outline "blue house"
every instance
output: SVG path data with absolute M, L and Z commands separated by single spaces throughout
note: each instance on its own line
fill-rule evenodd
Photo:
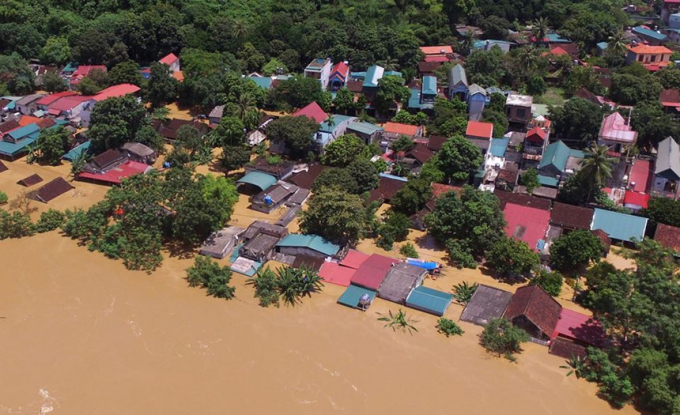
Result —
M 420 89 L 415 88 L 411 90 L 411 95 L 408 102 L 408 107 L 416 109 L 432 109 L 437 95 L 437 79 L 433 76 L 425 76 L 423 78 L 422 85 Z
M 668 38 L 666 35 L 649 29 L 644 27 L 634 27 L 631 31 L 647 42 L 652 46 L 659 46 L 666 42 Z
M 450 69 L 449 74 L 449 96 L 451 100 L 457 97 L 463 102 L 467 102 L 468 95 L 469 91 L 468 81 L 466 75 L 465 69 L 458 63 L 456 66 Z
M 473 84 L 469 86 L 468 98 L 467 100 L 469 115 L 469 119 L 477 121 L 482 118 L 481 117 L 486 104 L 490 103 L 490 97 L 485 89 L 476 84 Z

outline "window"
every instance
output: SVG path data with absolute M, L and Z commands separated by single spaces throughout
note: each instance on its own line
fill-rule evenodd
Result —
M 526 110 L 524 109 L 518 108 L 516 111 L 516 115 L 518 118 L 522 118 L 522 119 L 526 117 Z
M 644 57 L 642 56 L 644 55 L 638 55 L 637 60 L 640 62 L 642 62 Z
M 650 58 L 650 62 L 655 62 L 656 60 L 656 56 L 654 55 L 653 54 Z

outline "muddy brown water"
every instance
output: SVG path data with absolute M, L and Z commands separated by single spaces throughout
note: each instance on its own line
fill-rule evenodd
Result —
M 561 359 L 547 354 L 546 348 L 529 343 L 515 364 L 487 355 L 478 344 L 479 327 L 461 322 L 465 335 L 449 339 L 435 332 L 435 317 L 410 310 L 419 332 L 411 335 L 385 329 L 375 313 L 398 307 L 378 300 L 365 314 L 335 304 L 343 289 L 330 285 L 300 306 L 263 309 L 256 304 L 250 287 L 244 285 L 245 278 L 234 275 L 237 299 L 229 302 L 206 297 L 203 290 L 188 288 L 182 277 L 191 260 L 166 259 L 164 266 L 151 275 L 126 271 L 121 263 L 88 251 L 54 232 L 33 237 L 0 242 L 0 365 L 0 414 L 332 414 L 411 414 L 415 412 L 437 414 L 634 414 L 630 407 L 616 412 L 596 396 L 595 386 L 565 375 Z M 456 319 L 462 308 L 453 306 L 446 315 Z

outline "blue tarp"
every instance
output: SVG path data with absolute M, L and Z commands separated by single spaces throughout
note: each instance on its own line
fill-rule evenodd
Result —
M 427 270 L 433 270 L 437 268 L 438 267 L 438 263 L 433 261 L 424 261 L 416 259 L 407 259 L 407 263 L 410 265 L 416 266 Z

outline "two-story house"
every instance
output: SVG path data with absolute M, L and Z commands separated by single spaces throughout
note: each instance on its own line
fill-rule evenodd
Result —
M 331 72 L 332 67 L 332 63 L 330 59 L 315 59 L 307 65 L 307 66 L 304 70 L 304 77 L 316 79 L 320 82 L 322 89 L 325 90 L 328 88 Z
M 615 112 L 605 117 L 604 116 L 598 136 L 598 144 L 610 146 L 613 151 L 617 152 L 621 152 L 622 146 L 633 144 L 637 138 L 637 132 L 633 130 L 620 113 Z
M 506 115 L 510 123 L 514 123 L 526 125 L 532 119 L 532 113 L 533 97 L 528 95 L 522 95 L 512 92 L 508 94 L 506 101 Z
M 329 80 L 329 90 L 334 92 L 345 86 L 349 78 L 350 68 L 348 62 L 340 62 L 333 66 L 330 73 Z
M 469 87 L 467 78 L 465 70 L 462 65 L 458 64 L 450 69 L 449 73 L 448 88 L 449 97 L 452 101 L 455 97 L 456 98 L 463 102 L 467 102 L 469 91 Z
M 654 71 L 669 65 L 672 52 L 671 50 L 663 46 L 651 46 L 640 44 L 639 44 L 626 47 L 628 50 L 626 58 L 626 63 L 629 65 L 635 62 L 640 63 L 648 69 Z
M 411 88 L 411 95 L 408 102 L 408 107 L 415 109 L 433 109 L 435 99 L 438 94 L 437 82 L 437 78 L 433 76 L 424 76 L 422 80 L 421 88 Z

